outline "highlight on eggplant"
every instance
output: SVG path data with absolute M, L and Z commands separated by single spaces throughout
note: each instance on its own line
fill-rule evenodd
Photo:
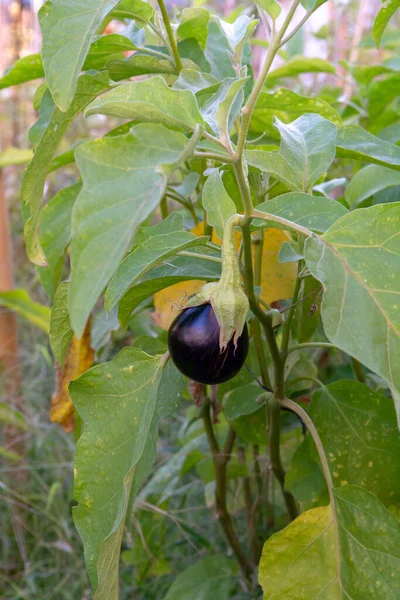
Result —
M 220 347 L 220 327 L 212 307 L 210 303 L 205 303 L 200 305 L 183 309 L 171 324 L 168 334 L 168 345 L 171 358 L 178 370 L 192 380 L 209 385 L 222 383 L 234 377 L 243 366 L 247 356 L 249 345 L 249 337 L 246 323 L 235 347 L 233 337 L 222 351 Z

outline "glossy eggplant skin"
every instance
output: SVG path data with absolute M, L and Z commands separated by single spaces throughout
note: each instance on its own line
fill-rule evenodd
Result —
M 171 325 L 168 334 L 168 345 L 171 358 L 178 370 L 192 380 L 209 385 L 222 383 L 234 377 L 240 370 L 245 362 L 248 351 L 249 341 L 247 325 L 245 325 L 243 332 L 238 340 L 236 349 L 232 339 L 228 344 L 226 349 L 221 353 L 219 345 L 219 338 L 220 328 L 210 303 L 206 303 L 199 306 L 186 308 L 177 316 Z

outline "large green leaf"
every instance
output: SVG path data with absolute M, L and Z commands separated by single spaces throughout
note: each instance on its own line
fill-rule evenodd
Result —
M 47 260 L 47 267 L 39 267 L 39 275 L 43 286 L 50 297 L 53 297 L 56 289 L 58 285 L 63 265 L 64 254 L 71 237 L 71 219 L 72 209 L 77 196 L 81 188 L 81 184 L 78 183 L 61 190 L 46 204 L 41 214 L 40 223 L 40 242 Z
M 20 315 L 39 328 L 47 333 L 49 332 L 50 310 L 48 307 L 33 301 L 25 290 L 21 289 L 16 289 L 10 291 L 0 292 L 0 306 L 10 309 Z
M 390 20 L 395 13 L 400 7 L 400 0 L 384 0 L 383 5 L 375 19 L 373 26 L 372 34 L 377 47 L 379 47 L 383 34 Z
M 183 10 L 177 30 L 177 34 L 180 39 L 194 38 L 198 41 L 201 48 L 204 49 L 206 45 L 208 34 L 208 25 L 210 14 L 207 9 L 200 7 L 194 8 L 186 8 Z
M 378 192 L 394 186 L 400 185 L 400 173 L 389 168 L 377 165 L 368 165 L 359 171 L 354 175 L 346 189 L 345 196 L 346 202 L 350 207 L 354 208 L 364 200 L 372 196 Z
M 219 170 L 214 170 L 208 177 L 204 185 L 202 195 L 202 204 L 207 213 L 208 223 L 214 227 L 218 236 L 222 239 L 224 226 L 226 222 L 232 215 L 236 214 L 236 208 L 235 204 L 226 191 Z
M 337 130 L 336 126 L 331 122 L 316 114 L 307 114 L 286 125 L 277 118 L 275 124 L 281 135 L 281 154 L 284 159 L 294 171 L 303 191 L 308 190 L 320 177 L 326 171 L 333 161 L 335 156 L 335 142 Z
M 278 196 L 257 206 L 257 210 L 264 211 L 271 214 L 279 216 L 303 226 L 313 231 L 320 233 L 327 231 L 336 221 L 348 212 L 346 208 L 338 202 L 329 198 L 319 197 L 304 193 L 293 192 Z M 253 225 L 261 225 L 262 221 L 255 221 Z M 277 224 L 271 222 L 271 226 L 277 227 Z M 251 151 L 246 154 L 257 152 L 262 153 L 259 151 Z
M 210 600 L 213 598 L 220 600 L 228 600 L 234 576 L 237 574 L 237 567 L 234 561 L 222 555 L 210 555 L 193 564 L 178 575 L 163 600 L 186 600 L 190 597 L 193 600 Z
M 360 361 L 389 382 L 393 389 L 400 390 L 400 372 L 397 366 L 400 360 L 400 314 L 398 308 L 398 297 L 400 293 L 399 263 L 400 245 L 400 203 L 391 203 L 354 211 L 341 218 L 321 237 L 312 236 L 305 242 L 305 256 L 308 267 L 315 278 L 323 283 L 325 290 L 322 306 L 322 317 L 325 333 L 331 342 Z
M 274 80 L 279 78 L 296 76 L 305 73 L 313 72 L 336 73 L 336 69 L 333 64 L 326 60 L 314 57 L 313 58 L 305 56 L 294 56 L 283 65 L 271 71 L 268 75 L 268 81 Z
M 103 289 L 110 279 L 130 244 L 133 235 L 140 224 L 149 216 L 159 203 L 165 191 L 170 167 L 179 161 L 187 141 L 184 135 L 155 124 L 138 124 L 126 135 L 95 140 L 80 146 L 76 152 L 76 157 L 83 179 L 83 188 L 75 203 L 72 217 L 71 278 L 69 303 L 72 327 L 78 336 L 82 335 L 88 317 Z
M 251 130 L 255 132 L 264 133 L 267 128 L 270 135 L 275 135 L 272 126 L 275 116 L 279 116 L 280 120 L 287 122 L 306 113 L 315 113 L 331 121 L 340 127 L 341 123 L 341 118 L 335 109 L 327 102 L 320 98 L 301 96 L 290 90 L 281 88 L 273 93 L 262 92 L 258 99 L 253 112 L 251 123 Z
M 400 503 L 400 464 L 398 458 L 400 451 L 400 440 L 394 407 L 390 399 L 382 394 L 375 393 L 366 385 L 356 381 L 342 380 L 325 386 L 313 394 L 309 414 L 320 436 L 325 453 L 329 458 L 329 464 L 334 486 L 339 487 L 347 483 L 361 486 L 375 495 L 387 507 Z M 292 459 L 291 469 L 288 473 L 286 484 L 303 506 L 309 506 L 311 502 L 322 502 L 326 499 L 325 486 L 321 486 L 322 474 L 317 473 L 314 466 L 319 464 L 318 457 L 312 440 L 308 434 Z M 314 471 L 314 478 L 307 481 L 307 473 Z
M 11 67 L 9 67 L 0 79 L 0 89 L 16 85 L 39 78 L 44 76 L 42 61 L 40 54 L 32 54 L 18 59 Z
M 400 170 L 400 148 L 373 135 L 358 125 L 350 125 L 339 128 L 336 140 L 337 154 L 338 157 L 349 158 L 377 164 Z
M 153 21 L 155 12 L 150 3 L 144 0 L 120 0 L 117 6 L 117 8 L 112 11 L 112 16 L 121 19 L 134 19 L 140 23 L 144 23 Z
M 90 579 L 95 590 L 95 600 L 116 600 L 118 596 L 118 561 L 124 523 L 130 492 L 135 475 L 135 466 L 143 454 L 156 408 L 157 392 L 161 376 L 163 356 L 151 357 L 138 349 L 126 348 L 113 361 L 92 368 L 70 384 L 71 397 L 84 423 L 84 429 L 77 445 L 75 460 L 74 498 L 79 504 L 74 510 L 75 523 L 84 542 L 86 562 Z
M 150 237 L 141 244 L 134 248 L 132 252 L 127 255 L 118 268 L 113 277 L 108 287 L 106 295 L 106 306 L 107 310 L 111 310 L 117 303 L 130 287 L 134 286 L 144 275 L 158 264 L 170 257 L 182 251 L 194 246 L 199 246 L 209 240 L 208 236 L 203 236 L 201 239 L 187 231 L 177 231 L 169 233 Z
M 286 528 L 275 534 L 265 543 L 259 569 L 259 580 L 264 592 L 264 600 L 297 600 L 301 599 L 310 600 L 320 598 L 324 600 L 358 599 L 363 600 L 396 600 L 400 592 L 400 577 L 398 567 L 400 556 L 400 523 L 373 495 L 356 486 L 345 485 L 334 490 L 339 542 L 339 553 L 335 545 L 331 507 L 320 507 L 305 512 Z
M 50 330 L 49 335 L 51 347 L 55 357 L 60 366 L 64 366 L 64 362 L 67 351 L 73 335 L 73 332 L 71 328 L 68 310 L 68 282 L 63 282 L 58 286 L 51 311 L 50 326 Z
M 97 113 L 142 121 L 156 122 L 168 126 L 182 128 L 187 131 L 192 131 L 197 123 L 201 123 L 202 119 L 193 93 L 187 90 L 177 90 L 169 88 L 162 77 L 155 76 L 147 80 L 131 82 L 119 86 L 102 95 L 88 106 L 85 112 L 85 116 Z
M 93 38 L 106 15 L 118 4 L 118 0 L 104 0 L 100 3 L 96 0 L 87 0 L 83 3 L 79 2 L 67 3 L 63 0 L 48 0 L 39 11 L 39 21 L 42 33 L 42 51 L 43 65 L 48 85 L 56 105 L 61 111 L 66 112 L 76 95 L 78 78 Z
M 109 80 L 107 71 L 99 73 L 83 75 L 79 78 L 75 97 L 67 112 L 63 113 L 54 105 L 48 90 L 44 94 L 41 104 L 41 115 L 37 123 L 33 128 L 36 148 L 33 158 L 26 170 L 22 181 L 21 190 L 22 202 L 28 215 L 25 225 L 25 238 L 28 256 L 32 262 L 42 266 L 46 264 L 44 256 L 39 242 L 38 229 L 43 192 L 45 181 L 58 146 L 65 133 L 74 119 L 92 99 L 108 88 Z M 45 114 L 42 116 L 42 106 Z
M 143 281 L 137 284 L 126 293 L 121 300 L 119 306 L 119 321 L 125 326 L 131 314 L 139 304 L 160 290 L 177 283 L 192 280 L 219 281 L 222 266 L 218 263 L 197 257 L 181 256 L 170 261 L 164 266 L 157 267 L 145 276 Z

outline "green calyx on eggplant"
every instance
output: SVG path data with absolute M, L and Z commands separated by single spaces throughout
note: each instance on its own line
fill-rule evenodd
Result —
M 241 216 L 237 215 L 229 219 L 225 226 L 222 250 L 222 270 L 219 282 L 206 284 L 197 295 L 190 299 L 187 305 L 171 325 L 168 336 L 168 342 L 171 358 L 180 371 L 194 380 L 203 383 L 220 383 L 233 377 L 244 364 L 248 350 L 248 335 L 246 320 L 249 309 L 249 302 L 242 288 L 240 271 L 234 243 L 234 227 L 240 223 Z

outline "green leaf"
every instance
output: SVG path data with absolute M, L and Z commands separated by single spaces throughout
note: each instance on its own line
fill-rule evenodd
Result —
M 135 237 L 135 245 L 139 245 L 155 236 L 162 235 L 166 235 L 170 233 L 181 231 L 184 229 L 184 221 L 182 213 L 176 212 L 171 212 L 166 219 L 164 219 L 155 225 L 148 227 L 141 227 L 138 231 Z
M 207 73 L 202 73 L 193 69 L 182 69 L 177 80 L 175 82 L 172 89 L 177 89 L 182 90 L 184 89 L 189 90 L 196 94 L 201 91 L 206 89 L 207 90 L 216 84 L 218 85 L 217 79 L 211 75 Z
M 359 487 L 347 485 L 334 490 L 338 526 L 340 571 L 336 567 L 336 553 L 331 507 L 320 507 L 305 512 L 286 528 L 270 537 L 264 545 L 259 572 L 259 580 L 264 592 L 264 600 L 283 598 L 287 600 L 309 599 L 321 597 L 325 600 L 339 600 L 343 598 L 369 600 L 396 599 L 400 590 L 400 578 L 397 566 L 399 561 L 400 523 L 374 496 Z
M 400 203 L 391 203 L 354 211 L 341 218 L 321 237 L 312 236 L 305 241 L 305 258 L 312 275 L 323 284 L 325 291 L 322 306 L 322 319 L 326 335 L 331 342 L 360 361 L 373 371 L 388 381 L 394 389 L 400 390 L 400 371 L 395 367 L 400 361 L 400 320 L 398 308 L 398 296 L 400 292 L 400 279 L 397 275 L 400 250 Z
M 100 3 L 96 0 L 87 0 L 83 3 L 66 3 L 62 0 L 48 0 L 39 11 L 39 21 L 42 33 L 42 53 L 43 65 L 48 85 L 56 106 L 63 112 L 67 111 L 76 96 L 78 78 L 93 38 L 107 14 L 118 4 L 118 0 L 105 0 Z
M 280 120 L 288 122 L 307 113 L 313 113 L 318 114 L 339 126 L 341 125 L 341 118 L 335 109 L 327 102 L 320 98 L 312 98 L 299 95 L 290 90 L 282 88 L 273 93 L 262 92 L 258 98 L 253 113 L 251 123 L 251 130 L 255 132 L 264 133 L 268 128 L 268 133 L 273 136 L 276 136 L 276 132 L 272 126 L 274 122 L 275 116 L 279 116 Z
M 28 149 L 22 149 L 14 147 L 9 147 L 0 153 L 0 168 L 28 163 L 32 159 L 33 155 L 32 150 Z
M 375 19 L 373 26 L 372 33 L 376 46 L 379 47 L 383 34 L 388 24 L 392 17 L 395 13 L 400 7 L 400 0 L 384 0 L 383 5 Z
M 176 283 L 192 280 L 219 281 L 221 270 L 220 264 L 196 257 L 181 256 L 174 259 L 164 266 L 157 267 L 145 276 L 144 280 L 136 285 L 127 292 L 121 300 L 119 306 L 119 319 L 122 325 L 126 325 L 131 314 L 139 304 L 160 290 L 170 286 Z
M 350 125 L 339 128 L 336 140 L 337 154 L 338 157 L 354 159 L 377 164 L 389 167 L 393 169 L 400 170 L 400 148 L 373 135 L 358 125 Z
M 300 343 L 311 341 L 312 336 L 318 327 L 320 322 L 320 311 L 319 307 L 320 303 L 319 293 L 321 290 L 321 283 L 310 276 L 304 279 L 301 286 L 299 298 L 303 298 L 303 301 L 296 306 L 293 322 L 293 333 L 297 342 Z
M 189 90 L 177 90 L 169 88 L 162 77 L 155 76 L 147 80 L 131 82 L 117 87 L 102 95 L 89 105 L 85 112 L 85 116 L 97 113 L 142 121 L 156 122 L 171 127 L 177 127 L 191 132 L 196 125 L 202 121 L 194 95 Z
M 204 50 L 207 41 L 208 33 L 208 25 L 210 14 L 208 10 L 204 8 L 199 7 L 197 8 L 187 8 L 183 9 L 180 21 L 177 30 L 178 39 L 182 39 L 195 38 L 199 43 L 200 47 Z
M 48 307 L 33 301 L 25 290 L 21 289 L 16 289 L 10 291 L 0 292 L 0 306 L 10 309 L 23 317 L 43 331 L 49 333 L 50 310 Z
M 33 54 L 18 59 L 12 66 L 8 68 L 0 79 L 0 90 L 14 85 L 18 85 L 44 76 L 42 61 L 40 54 Z
M 376 119 L 381 115 L 389 104 L 400 96 L 400 74 L 396 74 L 381 80 L 375 81 L 370 84 L 368 96 L 368 107 L 369 117 L 372 123 Z
M 301 4 L 308 10 L 312 10 L 317 8 L 319 7 L 327 1 L 328 0 L 301 0 Z
M 83 67 L 84 70 L 96 69 L 99 70 L 103 68 L 108 62 L 114 58 L 119 59 L 124 59 L 124 51 L 130 51 L 137 50 L 135 44 L 128 38 L 123 35 L 116 33 L 113 33 L 101 36 L 94 40 L 91 45 Z
M 225 416 L 243 442 L 248 443 L 265 445 L 267 442 L 265 404 L 267 395 L 256 383 L 239 387 L 230 391 L 225 395 L 223 400 Z
M 67 112 L 63 114 L 52 102 L 48 89 L 44 94 L 41 104 L 41 115 L 34 130 L 37 137 L 37 146 L 32 160 L 25 171 L 21 186 L 21 193 L 22 203 L 28 211 L 29 217 L 25 223 L 25 238 L 28 256 L 32 262 L 41 266 L 45 265 L 45 259 L 39 242 L 38 229 L 43 191 L 47 174 L 50 168 L 58 146 L 73 120 L 91 100 L 108 87 L 109 79 L 107 72 L 82 75 L 79 79 L 75 97 Z M 42 107 L 45 108 L 45 116 L 42 116 Z
M 118 3 L 117 8 L 113 10 L 112 15 L 113 17 L 121 19 L 133 19 L 141 23 L 152 22 L 154 18 L 155 12 L 154 8 L 147 1 L 139 0 L 123 0 Z
M 334 490 L 336 508 L 339 525 L 339 539 L 341 555 L 341 571 L 342 587 L 346 598 L 362 598 L 366 600 L 384 600 L 397 597 L 400 591 L 400 575 L 397 568 L 400 558 L 399 546 L 400 542 L 400 523 L 372 494 L 356 486 L 345 486 Z
M 40 242 L 47 260 L 47 267 L 39 267 L 39 274 L 42 284 L 49 295 L 52 298 L 58 285 L 62 270 L 64 254 L 70 240 L 71 234 L 71 221 L 72 209 L 77 196 L 81 188 L 81 184 L 78 183 L 61 190 L 46 204 L 41 214 L 40 223 Z
M 142 75 L 163 73 L 166 74 L 176 74 L 176 69 L 166 54 L 165 60 L 155 56 L 151 56 L 141 52 L 137 52 L 124 60 L 112 60 L 107 63 L 107 69 L 112 80 L 118 81 Z
M 222 139 L 228 138 L 234 121 L 237 117 L 240 111 L 244 99 L 243 87 L 249 79 L 247 76 L 242 78 L 228 78 L 223 80 L 217 92 L 210 97 L 202 106 L 201 113 L 204 119 L 209 125 L 212 131 Z
M 320 58 L 303 56 L 294 56 L 283 65 L 275 69 L 268 74 L 268 82 L 279 78 L 297 76 L 304 73 L 320 72 L 325 73 L 329 73 L 336 74 L 336 67 L 330 62 Z
M 236 63 L 240 65 L 240 60 L 244 46 L 257 27 L 259 21 L 256 19 L 252 19 L 246 15 L 240 15 L 235 21 L 234 23 L 230 23 L 219 18 L 219 25 L 227 40 L 233 57 Z
M 235 77 L 236 74 L 228 54 L 230 48 L 226 37 L 219 26 L 219 20 L 210 20 L 208 28 L 208 36 L 205 55 L 211 67 L 211 76 L 212 74 L 219 82 L 227 77 Z
M 278 0 L 253 0 L 256 5 L 257 5 L 266 11 L 273 19 L 277 19 L 279 16 L 281 12 L 281 7 L 277 1 Z
M 154 124 L 138 124 L 126 135 L 95 140 L 82 145 L 76 150 L 76 157 L 83 179 L 83 188 L 75 203 L 72 218 L 71 275 L 69 304 L 72 327 L 79 338 L 82 334 L 88 317 L 102 291 L 107 284 L 129 246 L 133 235 L 138 227 L 155 209 L 165 192 L 169 168 L 165 167 L 178 162 L 186 143 L 185 135 Z
M 64 366 L 65 357 L 73 335 L 68 310 L 68 282 L 62 282 L 57 289 L 51 311 L 50 324 L 50 330 L 49 334 L 51 347 L 56 359 L 60 366 Z
M 233 560 L 227 558 L 221 555 L 209 555 L 186 569 L 178 575 L 163 600 L 186 600 L 190 597 L 191 600 L 204 600 L 214 598 L 220 600 L 228 600 L 232 584 L 237 572 L 237 567 Z
M 250 150 L 245 152 L 245 156 L 247 161 L 250 165 L 259 169 L 264 172 L 268 173 L 283 183 L 291 190 L 301 191 L 301 182 L 293 168 L 291 167 L 279 152 L 270 152 L 258 150 Z
M 22 456 L 19 454 L 5 447 L 0 445 L 0 456 L 10 461 L 17 462 L 22 460 Z
M 134 248 L 132 252 L 127 255 L 121 263 L 114 275 L 107 289 L 105 305 L 107 310 L 111 310 L 128 290 L 148 272 L 158 264 L 168 258 L 177 254 L 181 251 L 196 246 L 200 246 L 208 241 L 208 236 L 204 236 L 200 238 L 186 231 L 175 231 L 170 233 L 159 235 L 155 235 Z
M 347 188 L 345 194 L 345 198 L 348 205 L 353 209 L 364 200 L 372 196 L 379 191 L 395 186 L 400 185 L 400 172 L 395 171 L 386 167 L 375 165 L 368 165 L 360 170 L 354 175 Z
M 294 192 L 277 196 L 271 200 L 264 202 L 257 206 L 257 210 L 264 211 L 268 213 L 282 217 L 319 233 L 325 232 L 340 218 L 348 212 L 346 208 L 338 202 L 329 198 L 318 197 L 303 193 Z M 254 225 L 258 226 L 262 225 L 262 222 L 255 220 Z M 275 223 L 270 223 L 274 227 L 280 227 Z M 260 153 L 260 151 L 251 151 L 245 154 L 256 152 Z
M 92 368 L 70 384 L 70 393 L 75 406 L 84 424 L 83 432 L 78 442 L 75 457 L 75 471 L 74 498 L 79 504 L 74 510 L 74 521 L 84 542 L 86 563 L 90 579 L 95 590 L 95 600 L 118 600 L 118 560 L 123 529 L 132 484 L 136 475 L 135 468 L 144 451 L 156 408 L 157 391 L 161 376 L 163 356 L 151 357 L 138 349 L 126 348 L 112 361 Z
M 395 412 L 392 401 L 382 394 L 375 393 L 366 385 L 357 381 L 341 380 L 328 385 L 314 392 L 309 410 L 309 414 L 320 436 L 325 453 L 327 455 L 334 486 L 338 488 L 346 484 L 359 485 L 376 496 L 386 507 L 400 503 L 400 465 L 398 459 L 400 451 L 400 441 Z M 304 479 L 304 470 L 301 466 L 306 456 L 311 463 L 319 463 L 314 444 L 309 435 L 302 443 L 303 448 L 299 448 L 294 455 L 288 477 L 287 485 L 300 501 L 304 501 L 303 483 Z M 317 489 L 309 487 L 307 496 L 315 498 L 321 492 Z M 298 453 L 300 457 L 300 468 L 298 468 Z M 297 495 L 297 488 L 300 488 L 300 496 Z
M 275 125 L 281 133 L 281 154 L 284 159 L 294 171 L 303 191 L 308 190 L 321 176 L 329 167 L 335 158 L 335 143 L 337 128 L 333 123 L 315 114 L 306 114 L 288 125 L 286 125 L 276 118 Z
M 214 170 L 208 177 L 204 185 L 202 195 L 202 204 L 207 213 L 208 223 L 214 227 L 218 236 L 222 239 L 224 226 L 227 220 L 236 213 L 236 208 L 235 204 L 226 191 L 219 170 Z

